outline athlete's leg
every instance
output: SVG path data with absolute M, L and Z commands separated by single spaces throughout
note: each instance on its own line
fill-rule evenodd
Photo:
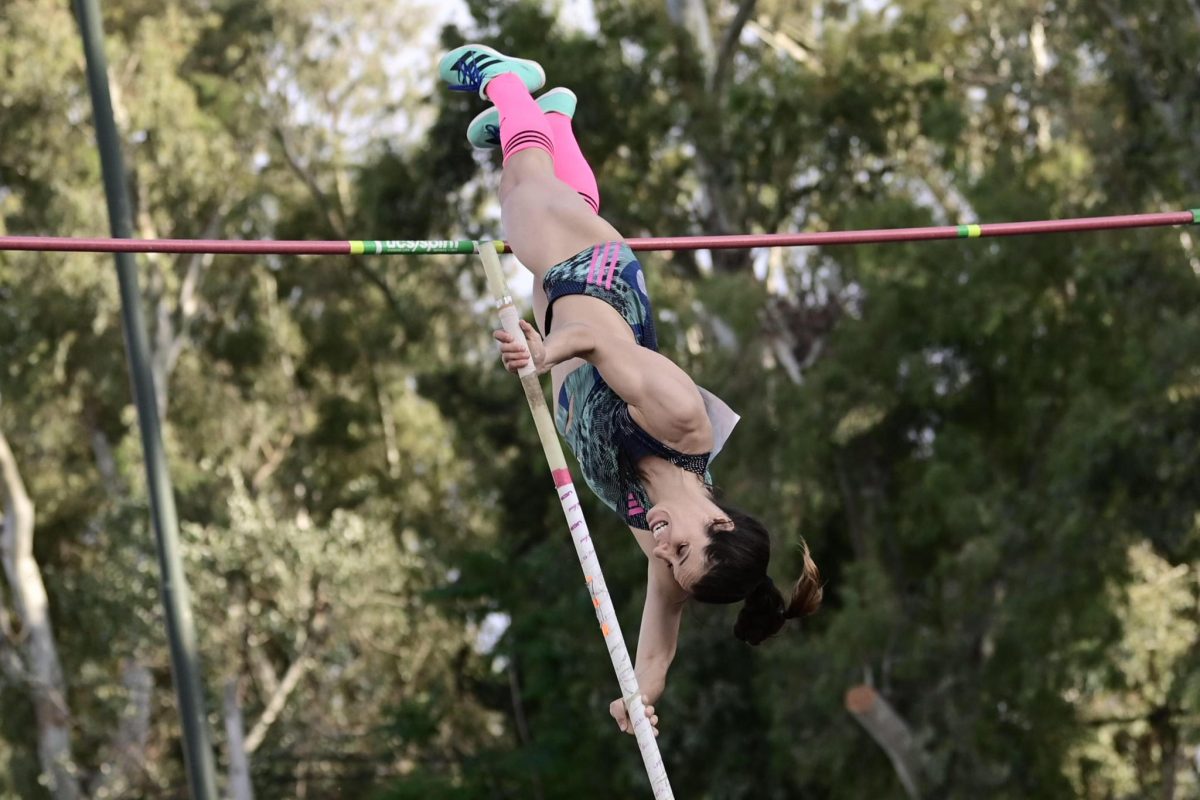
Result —
M 567 90 L 553 90 L 538 100 L 539 107 L 546 108 L 549 102 L 553 109 L 544 114 L 553 134 L 554 144 L 554 163 L 555 175 L 578 193 L 595 213 L 599 213 L 600 197 L 597 182 L 593 171 L 583 154 L 576 139 L 572 125 L 574 103 L 563 103 L 560 110 L 553 101 L 560 95 L 570 95 L 562 98 L 574 100 L 574 95 Z
M 569 123 L 576 103 L 574 94 L 564 89 L 553 90 L 540 98 L 546 113 L 530 96 L 544 85 L 545 74 L 536 62 L 511 58 L 483 45 L 466 44 L 444 54 L 439 63 L 439 75 L 454 90 L 478 91 L 483 98 L 491 99 L 497 108 L 478 115 L 468 128 L 468 138 L 474 146 L 487 149 L 498 144 L 503 148 L 505 168 L 501 188 L 502 215 L 509 242 L 519 259 L 534 273 L 534 308 L 539 327 L 543 328 L 548 302 L 541 284 L 547 269 L 595 244 L 621 239 L 617 231 L 594 214 L 600 203 L 595 178 L 579 150 Z M 586 362 L 578 358 L 556 365 L 552 373 L 555 398 L 565 376 Z M 557 163 L 554 158 L 558 146 L 562 146 L 564 158 Z
M 555 177 L 551 159 L 543 150 L 528 150 L 513 156 L 505 165 L 500 192 L 502 219 L 507 239 L 517 257 L 540 279 L 549 268 L 591 246 L 621 239 L 620 234 L 607 222 L 595 214 L 585 200 L 573 189 Z
M 500 192 L 502 217 L 507 239 L 515 255 L 534 274 L 533 305 L 535 319 L 544 335 L 548 300 L 541 281 L 548 269 L 585 249 L 600 243 L 618 240 L 620 236 L 613 227 L 596 215 L 582 196 L 554 176 L 554 163 L 547 151 L 537 148 L 528 148 L 509 156 L 505 163 Z M 559 389 L 568 374 L 586 364 L 584 360 L 575 358 L 557 365 L 552 370 L 553 397 L 557 398 Z
M 533 100 L 524 83 L 515 75 L 500 75 L 487 84 L 486 93 L 500 111 L 500 135 L 505 160 L 500 192 L 502 218 L 507 240 L 520 261 L 533 272 L 538 283 L 549 268 L 593 245 L 620 239 L 620 234 L 608 223 L 594 214 L 591 207 L 578 192 L 555 176 L 555 140 L 550 121 Z M 572 136 L 567 145 L 575 144 Z
M 543 328 L 548 301 L 542 289 L 542 278 L 551 267 L 594 245 L 620 239 L 620 233 L 594 213 L 590 204 L 581 194 L 556 176 L 556 141 L 551 122 L 532 98 L 525 84 L 517 75 L 505 74 L 488 81 L 486 93 L 496 106 L 500 116 L 500 137 L 504 158 L 504 168 L 500 191 L 502 219 L 507 239 L 515 255 L 534 275 L 534 310 L 539 326 Z M 578 146 L 571 135 L 564 142 L 570 155 Z M 594 179 L 586 187 L 597 201 Z M 570 173 L 578 177 L 582 172 L 576 163 Z
M 544 84 L 544 73 L 535 62 L 509 57 L 483 45 L 464 45 L 445 54 L 439 64 L 440 75 L 454 89 L 477 91 L 495 104 L 499 119 L 499 142 L 503 150 L 505 167 L 501 188 L 502 217 L 509 243 L 518 257 L 535 275 L 534 305 L 539 324 L 543 323 L 547 302 L 542 289 L 542 278 L 552 266 L 597 244 L 621 239 L 619 232 L 592 212 L 599 204 L 593 175 L 584 161 L 568 125 L 563 129 L 558 121 L 548 120 L 530 94 Z M 488 143 L 492 135 L 490 114 L 477 117 L 468 132 L 473 144 Z M 555 127 L 564 141 L 566 159 L 564 176 L 570 177 L 573 188 L 555 177 Z M 559 104 L 547 102 L 549 111 Z M 577 191 L 590 196 L 586 201 Z
M 572 122 L 579 101 L 574 93 L 564 87 L 556 87 L 536 98 L 536 104 L 540 108 L 552 134 L 554 169 L 555 176 L 579 193 L 594 211 L 599 212 L 599 193 L 594 173 L 580 149 L 573 130 Z M 476 116 L 468 126 L 467 139 L 475 149 L 486 150 L 498 149 L 501 145 L 499 108 L 492 106 Z

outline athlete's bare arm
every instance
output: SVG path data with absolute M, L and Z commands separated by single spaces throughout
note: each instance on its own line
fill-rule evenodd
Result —
M 712 447 L 712 431 L 702 397 L 690 377 L 671 360 L 653 350 L 639 345 L 629 336 L 613 335 L 603 327 L 574 315 L 562 314 L 545 342 L 529 323 L 522 322 L 530 354 L 539 372 L 546 372 L 556 364 L 574 358 L 581 358 L 597 367 L 607 383 L 629 406 L 631 418 L 648 433 L 683 452 L 706 452 Z M 496 331 L 495 338 L 501 343 L 501 352 L 506 368 L 515 372 L 529 363 L 523 347 L 504 331 Z M 569 301 L 597 302 L 590 298 L 564 297 L 555 304 L 570 307 Z

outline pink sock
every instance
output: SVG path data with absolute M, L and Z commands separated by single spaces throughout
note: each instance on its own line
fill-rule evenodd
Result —
M 554 165 L 556 177 L 577 191 L 595 212 L 599 212 L 599 195 L 597 183 L 594 173 L 581 151 L 573 132 L 571 119 L 566 115 L 552 112 L 545 115 L 552 132 L 555 150 L 554 155 Z
M 516 74 L 507 73 L 498 76 L 488 82 L 485 92 L 498 109 L 500 116 L 500 137 L 504 164 L 516 153 L 526 149 L 537 148 L 544 150 L 553 158 L 555 152 L 552 130 L 522 80 Z

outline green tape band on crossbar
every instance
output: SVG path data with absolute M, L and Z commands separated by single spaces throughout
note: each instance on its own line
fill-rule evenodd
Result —
M 349 242 L 351 254 L 470 254 L 475 252 L 474 242 L 470 240 L 427 240 L 405 241 L 365 240 Z
M 982 229 L 980 225 L 976 224 L 969 225 L 958 225 L 958 234 L 959 238 L 980 238 L 982 235 Z
M 1190 209 L 1193 216 L 1193 224 L 1200 224 L 1200 209 Z

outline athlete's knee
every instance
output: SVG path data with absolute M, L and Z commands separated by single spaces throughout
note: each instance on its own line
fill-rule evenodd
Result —
M 506 171 L 501 181 L 500 194 L 501 204 L 524 213 L 552 214 L 560 212 L 564 205 L 564 201 L 573 199 L 573 192 L 552 175 L 545 175 L 526 171 L 520 172 L 512 172 Z
M 544 189 L 553 185 L 555 179 L 553 163 L 547 154 L 541 151 L 530 150 L 520 152 L 511 158 L 504 166 L 501 182 L 501 193 L 519 188 L 538 187 Z
M 499 194 L 500 201 L 503 209 L 510 214 L 544 214 L 553 200 L 553 184 L 543 176 L 514 173 L 506 171 L 502 179 Z

